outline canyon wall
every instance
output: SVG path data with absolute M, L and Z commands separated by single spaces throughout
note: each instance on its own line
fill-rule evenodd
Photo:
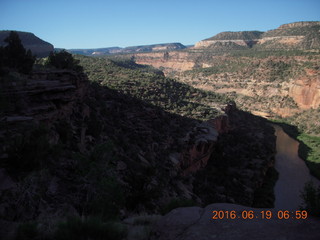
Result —
M 315 71 L 308 71 L 306 76 L 295 80 L 290 87 L 289 92 L 289 96 L 291 96 L 299 106 L 302 109 L 319 108 L 320 104 L 320 77 L 319 72 Z
M 133 55 L 135 60 L 138 64 L 152 65 L 153 67 L 158 68 L 162 70 L 166 73 L 176 71 L 184 71 L 191 70 L 195 66 L 195 62 L 191 59 L 190 60 L 190 55 L 188 52 L 178 51 L 172 51 L 168 52 L 148 53 L 143 53 L 135 54 Z
M 201 89 L 217 92 L 229 94 L 236 92 L 240 98 L 237 102 L 240 105 L 245 104 L 248 110 L 258 112 L 265 116 L 274 114 L 286 117 L 303 110 L 314 108 L 318 108 L 320 104 L 319 80 L 320 76 L 319 69 L 316 68 L 317 58 L 310 59 L 304 56 L 294 57 L 268 57 L 260 59 L 249 59 L 245 57 L 236 57 L 214 56 L 210 58 L 203 58 L 199 52 L 190 52 L 149 53 L 135 54 L 136 63 L 151 65 L 162 70 L 168 76 L 176 78 L 180 81 Z M 307 64 L 314 67 L 300 67 Z

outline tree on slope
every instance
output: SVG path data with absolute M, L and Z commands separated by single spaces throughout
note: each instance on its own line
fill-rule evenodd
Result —
M 0 62 L 2 62 L 3 68 L 8 68 L 11 70 L 26 74 L 30 73 L 32 70 L 33 65 L 35 61 L 35 58 L 30 50 L 26 51 L 17 32 L 11 31 L 8 37 L 4 40 L 7 44 L 8 45 L 1 49 L 1 58 Z

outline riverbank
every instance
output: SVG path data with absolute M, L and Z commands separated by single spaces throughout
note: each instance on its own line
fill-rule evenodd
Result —
M 275 202 L 275 208 L 277 209 L 298 210 L 303 203 L 303 199 L 300 198 L 301 193 L 304 189 L 306 183 L 311 181 L 318 186 L 320 185 L 320 181 L 319 181 L 311 175 L 309 170 L 305 162 L 298 155 L 298 150 L 299 142 L 292 138 L 287 134 L 283 130 L 279 125 L 273 125 L 276 131 L 275 134 L 277 137 L 277 151 L 275 165 L 276 170 L 279 172 L 279 178 L 275 186 L 274 191 L 276 197 Z
M 301 132 L 297 127 L 290 124 L 284 121 L 272 120 L 273 123 L 278 125 L 282 127 L 283 131 L 293 138 L 297 141 L 299 142 L 298 150 L 298 154 L 300 158 L 304 160 L 312 175 L 318 179 L 319 181 L 320 179 L 320 137 L 314 136 Z

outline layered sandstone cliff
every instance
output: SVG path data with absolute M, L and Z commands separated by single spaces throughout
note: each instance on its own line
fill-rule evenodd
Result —
M 14 94 L 14 97 L 17 101 L 11 111 L 7 111 L 5 118 L 7 122 L 13 122 L 25 119 L 26 120 L 39 122 L 44 121 L 49 121 L 53 122 L 57 120 L 61 120 L 64 117 L 71 115 L 75 103 L 83 100 L 86 93 L 86 89 L 85 87 L 87 80 L 86 76 L 69 70 L 57 70 L 48 72 L 45 71 L 41 72 L 34 72 L 25 80 L 25 84 L 21 84 L 21 80 L 19 79 L 11 82 L 2 93 L 3 95 L 8 97 Z
M 311 56 L 269 56 L 257 58 L 253 58 L 221 55 L 217 55 L 209 50 L 189 50 L 184 52 L 152 53 L 136 54 L 135 58 L 138 63 L 150 65 L 162 69 L 167 76 L 174 77 L 185 83 L 197 88 L 230 95 L 236 98 L 237 103 L 246 109 L 260 115 L 266 116 L 279 115 L 285 117 L 289 116 L 307 109 L 315 109 L 319 107 L 319 100 L 320 96 L 319 89 L 319 72 L 318 65 L 319 57 L 315 53 Z
M 255 48 L 259 50 L 266 49 L 305 49 L 320 48 L 320 43 L 319 38 L 320 22 L 297 22 L 295 23 L 285 24 L 276 29 L 265 32 L 266 33 L 255 31 L 233 32 L 226 32 L 220 33 L 212 37 L 196 43 L 194 48 L 198 49 L 205 48 L 215 49 L 218 51 L 226 51 L 231 49 L 238 50 L 236 49 Z M 226 47 L 221 48 L 221 44 Z
M 162 70 L 166 73 L 176 71 L 182 71 L 191 70 L 195 66 L 195 62 L 191 59 L 190 60 L 190 55 L 188 52 L 178 51 L 169 51 L 171 52 L 165 51 L 167 52 L 151 53 L 146 53 L 134 54 L 135 61 L 139 64 L 151 65 L 156 68 L 158 68 Z
M 289 89 L 289 96 L 291 96 L 297 103 L 301 109 L 308 109 L 312 108 L 315 109 L 320 107 L 320 75 L 318 71 L 310 70 L 308 70 L 306 76 L 296 79 L 292 84 Z
M 210 38 L 201 41 L 196 43 L 194 47 L 195 48 L 205 48 L 209 47 L 213 49 L 218 47 L 221 44 L 226 46 L 226 43 L 233 43 L 233 47 L 238 46 L 250 48 L 258 42 L 263 32 L 255 31 L 243 31 L 239 32 L 223 32 L 216 35 Z

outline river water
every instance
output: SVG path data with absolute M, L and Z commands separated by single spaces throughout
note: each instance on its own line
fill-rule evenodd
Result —
M 310 175 L 309 169 L 307 167 L 305 163 L 298 155 L 298 150 L 299 142 L 295 140 L 290 137 L 284 132 L 280 126 L 274 125 L 275 130 L 275 134 L 277 137 L 277 143 L 276 141 L 277 151 L 275 165 L 276 170 L 279 172 L 279 178 L 276 184 L 274 189 L 275 195 L 275 209 L 292 210 L 298 210 L 303 201 L 300 195 L 303 189 L 306 182 L 311 180 L 318 186 L 320 185 L 320 181 Z

